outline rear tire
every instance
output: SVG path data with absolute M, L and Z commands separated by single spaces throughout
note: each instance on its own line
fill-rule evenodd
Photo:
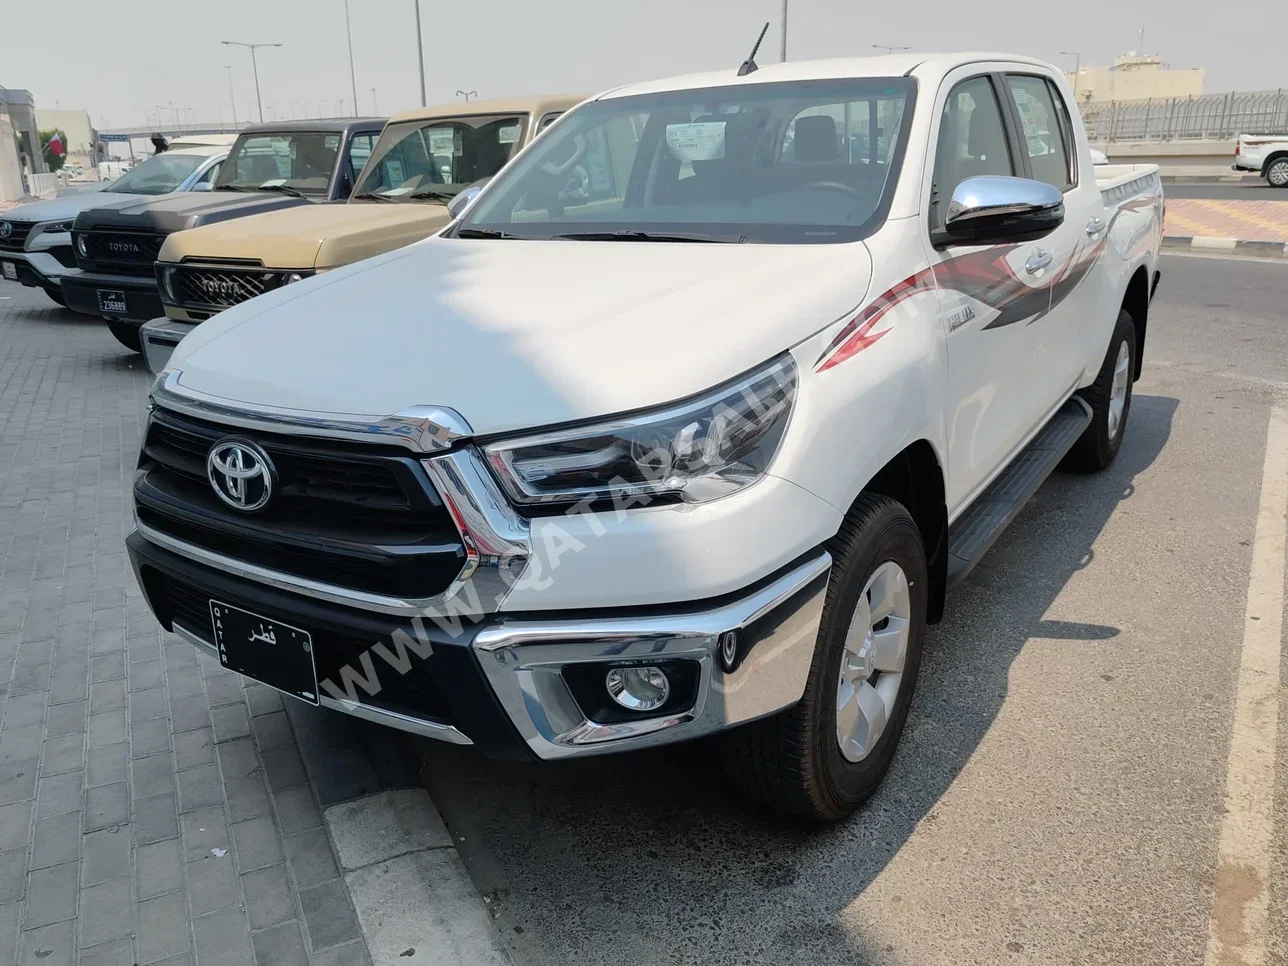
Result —
M 118 342 L 135 353 L 142 353 L 142 347 L 139 327 L 115 320 L 107 320 L 107 326 Z
M 1131 316 L 1124 309 L 1120 311 L 1109 347 L 1095 382 L 1078 393 L 1092 409 L 1094 417 L 1062 462 L 1062 468 L 1078 472 L 1096 472 L 1107 468 L 1113 461 L 1120 447 L 1129 416 L 1136 362 L 1136 330 Z
M 928 580 L 924 548 L 918 527 L 902 504 L 884 496 L 862 494 L 836 537 L 828 545 L 834 561 L 809 675 L 802 700 L 792 708 L 729 732 L 722 738 L 722 756 L 728 778 L 744 793 L 770 807 L 816 821 L 836 821 L 849 815 L 876 790 L 890 765 L 908 713 L 919 668 L 926 621 Z M 849 741 L 843 751 L 837 720 L 850 705 L 843 698 L 848 680 L 887 696 L 883 727 L 863 750 Z M 862 677 L 873 663 L 855 665 L 855 641 L 894 629 L 896 619 L 905 622 L 897 680 L 881 677 L 888 672 L 873 669 L 869 678 Z M 888 617 L 874 622 L 858 619 L 865 614 L 876 617 L 877 582 L 896 572 L 905 578 L 900 609 L 907 617 Z M 894 687 L 881 688 L 881 680 Z
M 65 308 L 67 305 L 65 298 L 59 288 L 52 286 L 43 286 L 43 289 L 49 298 L 59 305 Z
M 1274 159 L 1266 166 L 1265 173 L 1266 180 L 1270 186 L 1280 188 L 1288 188 L 1288 156 L 1281 156 Z

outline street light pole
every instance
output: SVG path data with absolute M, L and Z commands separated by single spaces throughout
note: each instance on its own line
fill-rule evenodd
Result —
M 1060 51 L 1061 55 L 1075 57 L 1075 65 L 1073 87 L 1074 87 L 1075 101 L 1078 96 L 1078 85 L 1080 74 L 1080 52 Z
M 281 43 L 265 43 L 255 44 L 223 40 L 220 44 L 245 47 L 250 50 L 257 98 L 257 104 L 260 124 L 263 122 L 263 108 L 257 70 L 256 49 L 262 47 L 282 47 Z
M 785 62 L 787 58 L 787 30 L 788 8 L 788 0 L 782 0 L 781 38 L 780 61 Z
M 353 116 L 358 116 L 358 105 L 356 89 L 356 78 L 354 70 L 354 64 L 352 46 L 352 41 L 348 0 L 344 0 L 345 17 L 348 42 L 348 49 L 350 65 L 352 93 L 353 101 Z
M 457 89 L 456 94 L 464 97 L 466 102 L 470 100 L 471 96 L 475 97 L 479 96 L 477 90 L 467 91 L 469 92 Z
M 421 102 L 422 107 L 427 105 L 424 66 L 423 43 L 422 35 L 420 11 L 420 0 L 414 0 L 415 9 L 416 31 Z
M 909 50 L 909 46 L 896 46 L 879 44 L 870 45 L 875 49 L 882 49 L 888 54 L 892 54 L 895 50 L 902 51 Z
M 230 102 L 232 107 L 233 123 L 234 130 L 238 126 L 235 103 L 235 93 L 234 89 L 231 65 L 225 65 L 228 75 L 230 95 Z

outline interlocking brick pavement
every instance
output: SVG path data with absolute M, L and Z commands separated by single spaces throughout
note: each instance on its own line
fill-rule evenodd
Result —
M 318 807 L 318 789 L 306 777 L 293 723 L 276 691 L 243 680 L 159 629 L 139 593 L 123 549 L 130 522 L 128 491 L 150 379 L 139 358 L 123 351 L 100 322 L 56 308 L 41 291 L 0 283 L 0 759 L 0 964 L 268 964 L 323 963 L 359 966 L 370 961 Z
M 1198 236 L 1244 240 L 1288 243 L 1288 201 L 1263 201 L 1184 199 L 1168 199 L 1166 203 L 1165 234 L 1169 236 Z

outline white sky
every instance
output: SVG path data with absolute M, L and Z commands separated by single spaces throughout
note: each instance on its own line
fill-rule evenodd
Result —
M 237 117 L 246 121 L 255 97 L 248 51 L 220 45 L 220 39 L 284 43 L 283 48 L 259 51 L 260 81 L 266 117 L 313 116 L 350 112 L 351 95 L 342 0 L 114 0 L 0 0 L 0 86 L 31 89 L 39 107 L 86 108 L 98 128 L 144 124 L 160 103 L 167 123 L 174 103 L 181 120 L 231 120 L 227 65 L 232 65 Z M 790 59 L 872 54 L 872 43 L 907 45 L 916 50 L 990 49 L 1035 55 L 1071 70 L 1074 60 L 1060 51 L 1081 51 L 1083 64 L 1109 64 L 1115 54 L 1136 47 L 1143 23 L 1146 47 L 1177 67 L 1206 67 L 1208 92 L 1288 87 L 1288 60 L 1282 55 L 1288 31 L 1288 5 L 1264 0 L 1238 6 L 1235 17 L 1222 26 L 1216 4 L 1197 0 L 1083 0 L 1075 4 L 1036 3 L 1032 0 L 926 0 L 916 3 L 863 0 L 791 0 L 788 51 Z M 484 97 L 532 92 L 593 91 L 632 81 L 741 63 L 764 20 L 773 23 L 761 52 L 762 63 L 778 59 L 781 0 L 421 0 L 429 103 L 453 100 L 457 89 L 476 90 Z M 359 108 L 373 114 L 373 97 L 381 115 L 419 105 L 413 0 L 350 0 Z

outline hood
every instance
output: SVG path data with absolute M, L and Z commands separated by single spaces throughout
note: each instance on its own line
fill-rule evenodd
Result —
M 408 248 L 286 287 L 225 311 L 196 329 L 171 357 L 182 387 L 247 405 L 382 417 L 422 404 L 455 408 L 481 436 L 652 407 L 706 390 L 786 350 L 854 309 L 867 291 L 873 267 L 863 243 L 798 245 L 472 240 L 432 238 Z
M 155 231 L 166 233 L 183 230 L 252 214 L 312 204 L 309 200 L 275 192 L 203 191 L 199 192 L 176 192 L 161 196 L 125 196 L 130 199 L 122 203 L 106 205 L 86 212 L 76 225 L 77 230 L 112 228 Z
M 94 208 L 154 197 L 134 194 L 115 193 L 103 190 L 91 190 L 22 205 L 12 208 L 0 215 L 0 220 L 32 222 L 43 222 L 73 219 L 80 213 Z
M 327 270 L 396 249 L 422 239 L 445 226 L 451 219 L 444 205 L 407 203 L 389 204 L 356 202 L 336 205 L 306 205 L 240 219 L 231 224 L 217 224 L 169 235 L 160 252 L 159 261 L 178 262 L 184 259 L 255 259 L 269 269 Z

